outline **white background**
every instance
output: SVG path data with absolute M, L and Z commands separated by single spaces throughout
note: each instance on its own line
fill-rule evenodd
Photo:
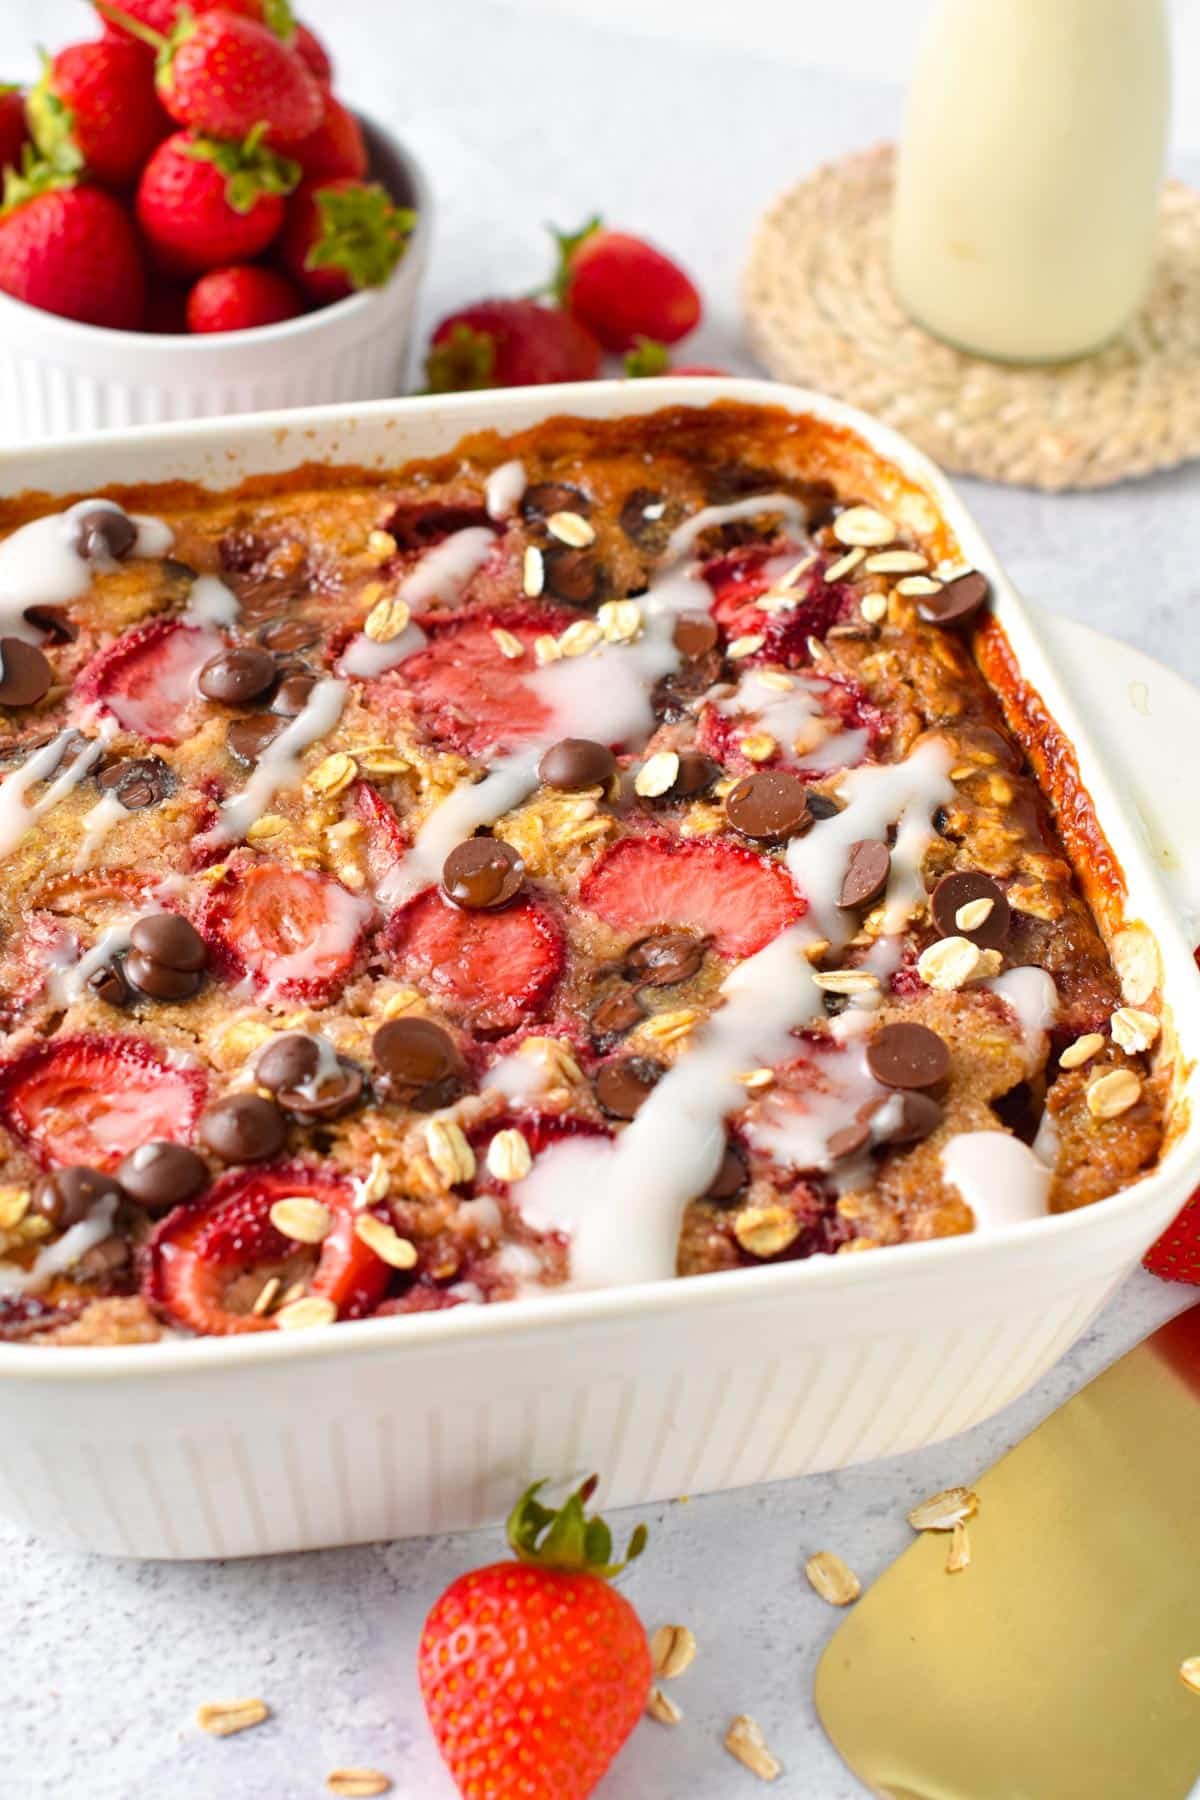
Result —
M 736 308 L 737 280 L 754 220 L 776 191 L 821 159 L 893 134 L 922 0 L 374 0 L 313 0 L 307 11 L 335 48 L 344 94 L 404 133 L 429 164 L 438 200 L 437 240 L 423 320 L 487 292 L 521 292 L 540 278 L 546 254 L 541 222 L 575 223 L 595 209 L 676 249 L 701 281 L 710 310 L 696 356 L 749 370 Z M 433 1800 L 451 1793 L 424 1732 L 411 1671 L 421 1617 L 446 1580 L 496 1551 L 494 1538 L 380 1546 L 239 1565 L 141 1566 L 87 1560 L 17 1538 L 0 1525 L 6 1635 L 15 1682 L 0 1730 L 0 1794 L 59 1800 L 304 1800 L 336 1763 L 371 1762 L 392 1772 L 403 1800 Z M 924 1493 L 979 1472 L 1075 1387 L 1189 1296 L 1138 1275 L 1062 1366 L 998 1420 L 934 1451 L 855 1471 L 652 1511 L 652 1547 L 627 1588 L 650 1624 L 678 1618 L 697 1630 L 701 1655 L 674 1692 L 688 1717 L 675 1733 L 645 1723 L 602 1791 L 608 1800 L 728 1800 L 759 1791 L 719 1748 L 725 1723 L 739 1709 L 755 1713 L 786 1765 L 780 1800 L 850 1800 L 861 1793 L 824 1742 L 808 1701 L 814 1662 L 837 1619 L 805 1588 L 799 1568 L 813 1548 L 837 1548 L 868 1580 L 905 1546 L 904 1510 Z M 1017 582 L 1042 603 L 1137 643 L 1184 673 L 1200 678 L 1200 481 L 1190 469 L 1096 495 L 1048 497 L 968 483 L 970 500 Z M 0 0 L 0 69 L 17 77 L 33 70 L 32 42 L 58 45 L 91 30 L 82 0 Z M 1176 171 L 1200 179 L 1200 5 L 1171 0 L 1177 33 Z M 263 1730 L 223 1743 L 202 1739 L 189 1722 L 201 1700 L 261 1692 L 277 1714 Z

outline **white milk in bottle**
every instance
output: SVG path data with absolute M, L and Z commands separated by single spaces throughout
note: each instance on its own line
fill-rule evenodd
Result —
M 1102 345 L 1126 323 L 1146 291 L 1152 265 L 1169 114 L 1169 60 L 1165 0 L 937 0 L 923 35 L 905 113 L 892 228 L 892 276 L 899 300 L 920 324 L 963 349 L 1006 360 L 1048 360 L 1079 355 Z

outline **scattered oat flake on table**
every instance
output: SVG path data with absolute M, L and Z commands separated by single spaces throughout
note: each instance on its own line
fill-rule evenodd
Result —
M 364 1767 L 347 1767 L 333 1770 L 326 1779 L 327 1788 L 343 1800 L 366 1800 L 390 1792 L 393 1785 L 391 1779 L 380 1771 Z
M 956 1486 L 936 1493 L 914 1507 L 907 1515 L 908 1522 L 917 1531 L 952 1531 L 955 1525 L 973 1516 L 979 1508 L 979 1499 L 974 1491 L 962 1486 Z
M 960 1518 L 954 1523 L 946 1564 L 946 1573 L 952 1574 L 964 1571 L 969 1566 L 971 1558 L 969 1537 L 966 1523 Z
M 259 1698 L 249 1698 L 235 1701 L 204 1703 L 197 1709 L 196 1722 L 207 1733 L 222 1737 L 232 1735 L 263 1723 L 269 1716 L 269 1707 Z
M 697 1647 L 695 1636 L 686 1626 L 668 1624 L 658 1628 L 651 1637 L 650 1644 L 653 1667 L 656 1674 L 663 1678 L 672 1679 L 682 1674 L 695 1658 Z
M 1192 1692 L 1200 1694 L 1200 1655 L 1185 1658 L 1180 1664 L 1178 1672 L 1180 1682 Z
M 805 1574 L 817 1594 L 834 1607 L 848 1605 L 858 1598 L 861 1592 L 860 1580 L 839 1555 L 830 1551 L 819 1551 L 808 1558 L 805 1564 Z
M 735 1717 L 728 1729 L 724 1741 L 726 1749 L 741 1763 L 764 1781 L 775 1781 L 782 1772 L 782 1765 L 768 1749 L 760 1725 L 749 1715 L 742 1714 Z
M 684 1717 L 678 1705 L 657 1687 L 652 1687 L 646 1705 L 647 1714 L 661 1724 L 669 1726 L 677 1725 Z

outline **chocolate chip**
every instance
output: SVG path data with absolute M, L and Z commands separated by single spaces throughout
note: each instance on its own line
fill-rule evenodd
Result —
M 282 680 L 270 704 L 270 713 L 285 718 L 295 717 L 305 710 L 318 678 L 307 671 L 299 671 L 288 675 Z
M 274 1041 L 258 1057 L 255 1067 L 256 1081 L 273 1091 L 280 1105 L 287 1111 L 305 1120 L 334 1118 L 349 1110 L 361 1097 L 364 1085 L 363 1073 L 347 1059 L 338 1057 L 332 1069 L 320 1043 L 314 1036 L 302 1033 L 289 1033 Z
M 685 661 L 679 669 L 661 678 L 652 691 L 651 702 L 655 715 L 661 720 L 674 722 L 688 715 L 693 702 L 702 696 L 720 679 L 722 671 L 722 658 L 716 650 L 690 661 Z
M 277 667 L 272 656 L 266 650 L 250 645 L 239 645 L 225 649 L 207 661 L 200 670 L 197 680 L 199 691 L 208 699 L 230 705 L 246 704 L 268 691 L 276 679 Z
M 36 705 L 44 698 L 52 683 L 53 671 L 51 664 L 40 649 L 14 636 L 0 637 L 0 705 L 13 708 L 20 708 Z
M 606 784 L 616 771 L 617 765 L 613 752 L 605 745 L 584 738 L 564 738 L 549 748 L 543 755 L 538 765 L 538 775 L 543 784 L 565 791 L 577 791 Z
M 126 1156 L 118 1166 L 117 1177 L 121 1186 L 129 1197 L 151 1212 L 163 1211 L 193 1197 L 208 1185 L 209 1177 L 207 1166 L 199 1155 L 188 1147 L 158 1139 L 142 1145 Z
M 465 910 L 490 910 L 505 906 L 520 891 L 524 878 L 524 863 L 518 852 L 504 840 L 482 837 L 462 841 L 450 853 L 443 866 L 442 884 L 446 897 Z
M 717 624 L 710 614 L 701 612 L 684 612 L 677 617 L 673 631 L 673 642 L 675 647 L 686 660 L 692 661 L 705 656 L 716 647 L 719 634 Z
M 943 1108 L 929 1094 L 914 1090 L 896 1090 L 887 1099 L 869 1102 L 859 1110 L 859 1118 L 869 1125 L 874 1142 L 882 1146 L 898 1145 L 919 1141 L 932 1133 L 941 1121 Z
M 556 545 L 543 551 L 544 591 L 552 597 L 576 606 L 589 606 L 595 599 L 600 583 L 600 570 L 593 557 L 584 549 Z
M 466 1085 L 467 1071 L 454 1039 L 443 1028 L 429 1020 L 402 1018 L 386 1022 L 375 1033 L 372 1042 L 373 1053 L 382 1075 L 385 1092 L 389 1098 L 422 1111 L 435 1110 L 451 1103 Z
M 191 998 L 198 992 L 203 983 L 203 973 L 173 969 L 154 960 L 143 953 L 132 950 L 124 958 L 123 971 L 129 983 L 144 997 L 165 1002 L 178 1001 Z
M 1007 939 L 1011 924 L 1011 908 L 1003 891 L 994 880 L 980 871 L 952 871 L 937 882 L 930 896 L 930 909 L 936 928 L 942 936 L 962 935 L 981 948 L 999 949 Z M 970 930 L 957 924 L 957 915 L 961 908 L 977 900 L 992 901 L 991 909 L 981 923 Z
M 284 719 L 263 712 L 231 720 L 226 733 L 226 747 L 233 758 L 244 766 L 253 767 L 271 742 L 286 728 Z
M 543 482 L 527 487 L 521 500 L 521 513 L 526 520 L 539 520 L 547 518 L 558 512 L 574 512 L 586 516 L 591 510 L 591 500 L 579 489 L 567 483 Z
M 140 811 L 160 802 L 174 793 L 177 779 L 169 766 L 158 756 L 145 757 L 116 759 L 104 765 L 95 779 L 102 792 L 114 794 L 126 811 Z
M 81 1283 L 93 1284 L 106 1282 L 129 1265 L 132 1257 L 132 1249 L 127 1239 L 114 1232 L 88 1248 L 74 1265 L 72 1272 L 73 1279 Z
M 51 606 L 32 605 L 25 608 L 23 615 L 27 623 L 44 634 L 49 643 L 59 645 L 74 642 L 79 637 L 79 627 L 59 608 Z
M 163 576 L 170 581 L 190 585 L 195 582 L 198 577 L 198 572 L 194 567 L 179 559 L 172 557 L 163 558 L 161 566 Z
M 936 1087 L 946 1079 L 950 1070 L 950 1054 L 945 1042 L 937 1033 L 916 1022 L 898 1021 L 883 1026 L 873 1034 L 866 1047 L 866 1060 L 871 1075 L 885 1087 L 903 1089 L 928 1089 Z
M 889 847 L 883 840 L 867 839 L 851 843 L 848 864 L 841 886 L 838 903 L 840 907 L 851 909 L 865 907 L 880 897 L 886 889 L 890 873 L 891 857 Z
M 633 991 L 620 989 L 603 1000 L 595 1009 L 591 1018 L 593 1034 L 600 1038 L 619 1037 L 639 1024 L 645 1015 Z
M 741 834 L 756 841 L 774 843 L 805 832 L 813 824 L 805 784 L 796 776 L 783 770 L 765 770 L 743 778 L 727 796 L 725 804 L 728 822 Z
M 137 526 L 122 509 L 97 505 L 76 515 L 74 523 L 74 548 L 86 559 L 101 564 L 121 561 L 129 555 L 137 541 Z
M 320 627 L 315 621 L 294 617 L 283 617 L 269 621 L 261 627 L 257 635 L 260 643 L 267 649 L 276 653 L 292 653 L 313 647 L 321 641 L 322 633 Z
M 678 770 L 668 795 L 672 800 L 693 798 L 709 790 L 722 773 L 721 765 L 701 752 L 693 750 L 678 751 Z
M 226 1163 L 243 1163 L 257 1161 L 277 1155 L 286 1143 L 286 1128 L 282 1112 L 276 1103 L 252 1092 L 230 1096 L 216 1103 L 201 1116 L 198 1127 L 200 1140 L 213 1154 Z
M 808 799 L 809 809 L 815 821 L 821 821 L 837 816 L 840 810 L 838 804 L 831 797 L 810 789 L 808 793 Z
M 627 1120 L 635 1116 L 666 1071 L 662 1065 L 641 1057 L 627 1057 L 601 1064 L 594 1079 L 595 1095 L 603 1111 L 611 1117 Z
M 733 1143 L 727 1140 L 718 1169 L 703 1198 L 717 1204 L 727 1203 L 737 1197 L 747 1185 L 749 1174 L 744 1155 Z
M 194 972 L 204 969 L 207 959 L 207 950 L 204 940 L 186 918 L 177 913 L 164 912 L 142 916 L 136 921 L 130 932 L 130 942 L 133 948 L 158 963 L 179 971 Z
M 923 597 L 918 602 L 919 615 L 927 622 L 944 626 L 955 626 L 973 619 L 987 602 L 991 590 L 987 577 L 978 571 L 970 571 L 949 581 L 935 594 Z
M 619 526 L 633 542 L 642 546 L 653 546 L 666 537 L 670 529 L 670 514 L 679 510 L 669 503 L 660 491 L 644 487 L 634 488 L 622 504 L 618 516 Z M 647 517 L 647 508 L 657 516 Z
M 123 1007 L 129 1004 L 132 997 L 130 988 L 118 966 L 111 963 L 102 965 L 94 970 L 87 979 L 86 985 L 94 997 L 114 1007 Z
M 831 1161 L 836 1162 L 845 1160 L 858 1153 L 871 1142 L 872 1135 L 869 1123 L 860 1118 L 834 1132 L 827 1141 L 827 1152 Z
M 84 1219 L 98 1201 L 110 1197 L 121 1198 L 121 1189 L 113 1177 L 89 1167 L 80 1165 L 60 1169 L 41 1178 L 34 1187 L 31 1200 L 31 1209 L 57 1229 L 65 1230 Z
M 664 930 L 650 935 L 634 944 L 626 954 L 625 965 L 627 974 L 641 986 L 664 987 L 683 982 L 696 974 L 702 964 L 705 945 L 702 939 L 680 930 Z

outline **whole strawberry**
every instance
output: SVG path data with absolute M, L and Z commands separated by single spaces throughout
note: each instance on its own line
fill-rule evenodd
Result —
M 611 352 L 632 350 L 641 337 L 672 346 L 698 325 L 702 310 L 699 294 L 687 274 L 674 262 L 645 241 L 631 235 L 605 229 L 598 217 L 591 220 L 577 233 L 555 233 L 561 259 L 553 290 L 565 308 Z
M 187 299 L 186 312 L 187 329 L 195 334 L 251 329 L 292 319 L 304 311 L 303 301 L 289 282 L 272 270 L 253 264 L 241 264 L 210 270 L 194 284 Z
M 76 186 L 70 176 L 26 155 L 23 173 L 8 172 L 0 221 L 0 291 L 41 309 L 87 323 L 121 329 L 137 329 L 143 320 L 146 272 L 134 225 L 120 202 L 100 187 Z
M 1200 1286 L 1200 1190 L 1186 1202 L 1178 1216 L 1145 1255 L 1144 1264 L 1148 1271 L 1164 1280 L 1177 1281 Z
M 493 299 L 476 303 L 442 319 L 434 332 L 425 370 L 430 391 L 439 392 L 556 383 L 590 379 L 598 373 L 601 353 L 593 337 L 568 314 L 527 299 Z
M 353 113 L 330 92 L 326 92 L 324 111 L 321 122 L 315 131 L 292 147 L 290 153 L 300 166 L 307 180 L 327 180 L 348 177 L 359 181 L 366 176 L 368 164 L 367 150 L 361 128 Z
M 425 1623 L 418 1655 L 418 1673 L 426 1711 L 441 1752 L 461 1793 L 503 1800 L 580 1800 L 592 1792 L 644 1712 L 651 1682 L 651 1657 L 645 1632 L 631 1605 L 607 1582 L 643 1550 L 647 1533 L 640 1525 L 632 1536 L 624 1563 L 612 1564 L 612 1535 L 601 1519 L 584 1513 L 596 1483 L 593 1476 L 556 1512 L 538 1502 L 539 1481 L 522 1496 L 508 1522 L 508 1540 L 519 1561 L 497 1563 L 459 1577 L 436 1602 Z
M 180 132 L 175 133 L 158 147 L 145 166 L 136 196 L 137 219 L 158 267 L 168 274 L 198 273 L 225 264 L 250 261 L 271 243 L 284 221 L 284 195 L 298 178 L 298 168 L 261 144 L 261 131 L 252 131 L 241 144 Z
M 327 304 L 361 289 L 384 286 L 403 255 L 416 218 L 411 210 L 395 205 L 381 185 L 348 178 L 304 182 L 291 198 L 279 247 L 280 260 L 287 274 L 318 304 Z
M 261 123 L 271 143 L 285 146 L 309 135 L 320 124 L 323 108 L 322 87 L 301 56 L 264 24 L 225 9 L 204 12 L 198 19 L 184 6 L 166 37 L 106 0 L 97 0 L 105 17 L 156 49 L 156 90 L 169 115 L 179 124 L 207 135 L 240 140 Z
M 0 176 L 8 168 L 16 169 L 20 167 L 23 149 L 29 138 L 25 107 L 25 98 L 20 88 L 14 85 L 0 85 Z
M 172 128 L 155 92 L 152 65 L 143 48 L 127 38 L 105 38 L 68 46 L 46 61 L 42 78 L 29 96 L 28 115 L 34 138 L 41 155 L 61 167 L 83 169 L 98 182 L 118 187 L 133 185 L 152 150 Z

